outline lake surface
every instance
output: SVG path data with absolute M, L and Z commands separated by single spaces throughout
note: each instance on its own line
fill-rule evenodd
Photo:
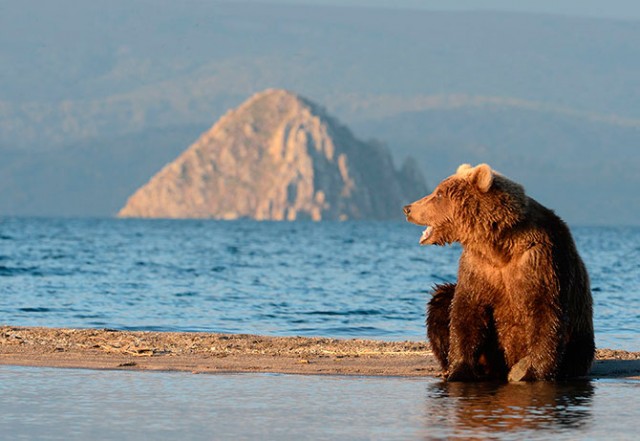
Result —
M 245 440 L 266 439 L 289 440 L 311 439 L 318 440 L 400 440 L 470 438 L 515 440 L 634 439 L 640 431 L 640 412 L 637 405 L 640 381 L 601 380 L 573 383 L 497 384 L 448 384 L 433 378 L 406 378 L 272 375 L 267 374 L 215 375 L 196 375 L 181 373 L 124 372 L 12 367 L 0 366 L 0 425 L 3 435 L 12 440 L 138 440 L 142 439 L 165 440 Z
M 418 247 L 421 228 L 404 222 L 285 223 L 241 221 L 237 222 L 157 220 L 0 218 L 0 324 L 27 326 L 114 328 L 128 330 L 195 331 L 416 340 L 424 338 L 424 309 L 432 284 L 455 280 L 460 247 Z M 572 231 L 592 279 L 597 346 L 640 351 L 640 228 L 581 227 Z
M 416 340 L 424 338 L 424 307 L 433 283 L 455 280 L 460 247 L 418 247 L 421 228 L 400 222 L 293 223 L 87 219 L 44 219 L 0 218 L 0 324 L 28 326 L 113 328 L 131 330 L 196 331 Z M 375 439 L 386 440 L 470 438 L 517 439 L 633 439 L 640 431 L 639 382 L 628 380 L 598 380 L 577 383 L 495 384 L 446 384 L 434 378 L 383 378 L 268 375 L 264 374 L 216 375 L 98 371 L 0 366 L 0 431 L 13 440 L 156 439 L 252 439 Z M 640 228 L 574 228 L 574 236 L 592 278 L 597 346 L 640 351 Z

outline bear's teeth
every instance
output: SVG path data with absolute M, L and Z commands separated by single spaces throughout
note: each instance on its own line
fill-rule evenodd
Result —
M 422 233 L 419 243 L 422 244 L 429 238 L 433 229 L 431 226 L 427 226 L 425 230 Z

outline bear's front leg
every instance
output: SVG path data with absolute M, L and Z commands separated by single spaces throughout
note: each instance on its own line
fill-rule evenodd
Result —
M 562 310 L 560 306 L 557 284 L 540 277 L 531 276 L 517 279 L 518 283 L 512 297 L 512 303 L 506 311 L 500 312 L 503 317 L 511 316 L 511 321 L 517 320 L 517 326 L 513 325 L 509 332 L 503 332 L 502 339 L 511 366 L 508 377 L 509 381 L 553 380 L 556 376 L 559 360 L 564 348 L 565 340 L 564 335 L 565 329 L 562 319 Z M 524 348 L 521 342 L 525 342 Z M 506 323 L 507 319 L 501 322 Z
M 520 337 L 527 342 L 526 354 L 511 366 L 508 376 L 509 382 L 545 380 L 552 380 L 556 377 L 559 358 L 559 354 L 562 350 L 561 326 L 560 321 L 555 312 L 546 307 L 540 307 L 539 311 L 534 312 L 523 328 L 525 334 Z
M 449 369 L 447 381 L 471 381 L 479 379 L 484 376 L 485 370 L 478 363 L 489 331 L 491 319 L 490 308 L 466 293 L 456 291 L 451 307 L 450 328 Z
M 512 382 L 544 380 L 555 380 L 557 368 L 560 338 L 558 335 L 556 327 L 548 325 L 534 319 L 532 322 L 537 323 L 542 323 L 539 327 L 532 327 L 526 326 L 528 336 L 521 336 L 529 340 L 526 351 L 526 355 L 519 359 L 511 368 L 508 375 L 508 381 Z

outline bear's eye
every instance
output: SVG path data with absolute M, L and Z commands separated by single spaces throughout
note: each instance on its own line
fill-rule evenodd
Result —
M 436 195 L 437 200 L 438 199 L 442 199 L 443 197 L 443 193 L 440 191 L 438 191 Z

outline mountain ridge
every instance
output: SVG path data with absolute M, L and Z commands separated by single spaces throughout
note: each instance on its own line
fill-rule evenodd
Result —
M 375 95 L 402 97 L 438 95 L 502 96 L 628 119 L 640 119 L 636 81 L 640 67 L 637 46 L 629 43 L 638 39 L 640 28 L 634 24 L 614 21 L 502 12 L 386 11 L 364 8 L 353 10 L 329 7 L 259 5 L 247 3 L 194 4 L 188 9 L 166 2 L 146 13 L 149 26 L 160 29 L 154 38 L 139 33 L 138 8 L 123 0 L 115 0 L 103 20 L 96 5 L 74 5 L 74 20 L 60 7 L 28 8 L 7 4 L 4 42 L 0 48 L 6 67 L 3 77 L 8 85 L 0 95 L 0 145 L 27 145 L 56 141 L 65 145 L 77 139 L 140 131 L 155 126 L 206 123 L 251 94 L 272 85 L 293 89 L 320 101 L 350 126 L 362 115 L 337 108 L 344 97 Z M 61 40 L 58 45 L 48 45 L 46 57 L 23 57 L 57 38 Z M 23 36 L 21 22 L 39 19 L 43 24 Z M 202 29 L 203 20 L 216 24 Z M 93 38 L 76 38 L 89 33 Z M 214 48 L 206 42 L 216 41 Z

